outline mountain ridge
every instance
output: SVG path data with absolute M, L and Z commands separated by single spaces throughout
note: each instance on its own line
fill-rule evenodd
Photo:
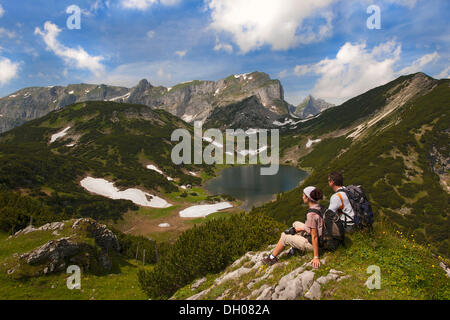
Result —
M 232 75 L 217 81 L 208 81 L 196 80 L 178 84 L 170 89 L 160 86 L 156 87 L 152 85 L 145 79 L 141 80 L 135 87 L 129 88 L 105 85 L 85 84 L 73 84 L 66 86 L 32 87 L 22 89 L 0 99 L 0 132 L 4 132 L 27 121 L 41 117 L 52 111 L 60 109 L 74 103 L 89 101 L 108 101 L 125 103 L 142 104 L 157 109 L 163 109 L 189 123 L 196 121 L 204 121 L 209 116 L 213 109 L 240 101 L 254 95 L 258 97 L 264 107 L 272 112 L 281 115 L 288 114 L 288 104 L 284 99 L 284 90 L 279 80 L 271 79 L 269 75 L 261 72 L 254 72 L 240 75 Z

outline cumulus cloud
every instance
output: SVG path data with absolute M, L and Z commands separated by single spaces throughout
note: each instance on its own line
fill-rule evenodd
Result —
M 427 54 L 416 60 L 410 65 L 398 71 L 396 66 L 400 59 L 402 50 L 401 45 L 394 41 L 388 41 L 377 46 L 370 50 L 365 43 L 345 43 L 338 52 L 335 58 L 330 59 L 326 58 L 315 64 L 309 65 L 300 65 L 295 67 L 294 73 L 300 76 L 309 73 L 313 73 L 320 76 L 312 91 L 313 95 L 334 103 L 341 103 L 353 97 L 363 93 L 373 88 L 384 84 L 396 78 L 401 75 L 414 73 L 422 70 L 425 65 L 437 60 L 439 56 L 437 52 Z
M 401 46 L 391 41 L 376 47 L 371 50 L 367 49 L 366 44 L 362 43 L 357 44 L 347 43 L 342 46 L 334 59 L 325 59 L 313 65 L 305 65 L 297 66 L 294 71 L 298 75 L 303 75 L 311 72 L 320 76 L 313 89 L 313 95 L 335 103 L 340 103 L 365 91 L 394 79 L 395 75 L 393 68 L 394 64 L 400 59 L 401 50 Z
M 0 85 L 2 86 L 12 79 L 17 76 L 19 69 L 20 63 L 13 62 L 7 58 L 3 57 L 0 56 Z
M 210 27 L 217 32 L 230 34 L 233 40 L 239 47 L 243 54 L 269 44 L 273 50 L 285 50 L 304 44 L 322 40 L 331 34 L 333 14 L 326 8 L 336 0 L 286 0 L 282 1 L 266 0 L 204 0 L 211 14 L 212 23 Z
M 151 30 L 149 30 L 146 34 L 148 38 L 152 39 L 155 35 L 155 31 Z
M 121 3 L 124 8 L 141 10 L 145 10 L 149 8 L 151 5 L 160 3 L 160 4 L 168 6 L 174 5 L 179 3 L 181 1 L 179 0 L 121 0 Z
M 432 62 L 433 62 L 437 61 L 440 57 L 438 53 L 434 52 L 435 53 L 427 54 L 418 59 L 414 61 L 411 65 L 404 68 L 398 73 L 402 74 L 409 74 L 418 72 L 422 70 L 424 66 Z
M 4 10 L 1 4 L 0 5 L 0 18 L 3 16 L 5 11 Z
M 60 43 L 57 39 L 58 36 L 61 31 L 58 26 L 48 21 L 44 25 L 44 31 L 42 31 L 37 27 L 35 30 L 35 34 L 41 36 L 47 46 L 47 49 L 64 60 L 67 65 L 81 69 L 86 69 L 98 76 L 104 72 L 105 68 L 100 62 L 104 59 L 102 56 L 91 56 L 80 46 L 76 49 L 67 47 Z

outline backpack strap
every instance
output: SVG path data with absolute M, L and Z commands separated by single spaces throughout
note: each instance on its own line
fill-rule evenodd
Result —
M 318 214 L 323 220 L 323 214 L 321 210 L 309 208 L 307 211 L 307 214 L 311 212 L 314 213 Z
M 348 215 L 343 211 L 344 207 L 344 204 L 342 195 L 339 193 L 342 192 L 346 193 L 347 197 L 348 197 L 346 190 L 344 188 L 340 188 L 342 189 L 337 190 L 336 194 L 337 194 L 341 201 L 341 206 L 338 208 L 342 211 L 340 213 L 342 214 L 352 222 L 355 223 L 354 218 L 353 218 Z M 345 227 L 347 227 L 347 223 L 348 223 L 347 219 L 345 219 L 344 222 Z
M 320 216 L 322 219 L 323 221 L 323 213 L 322 211 L 317 209 L 310 208 L 307 210 L 307 214 L 311 212 L 312 213 L 314 213 Z M 323 247 L 323 233 L 322 236 L 318 237 L 319 239 L 319 247 Z M 312 237 L 309 233 L 306 237 L 306 238 L 311 245 L 312 243 Z M 322 209 L 324 208 L 322 207 L 321 207 Z
M 342 195 L 339 193 L 339 192 L 338 190 L 337 194 L 341 201 L 341 206 L 338 208 L 341 210 L 345 209 L 344 208 L 344 204 Z

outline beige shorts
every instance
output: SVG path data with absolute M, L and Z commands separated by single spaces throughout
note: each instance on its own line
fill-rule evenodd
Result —
M 286 234 L 283 232 L 281 235 L 281 240 L 284 246 L 290 246 L 294 248 L 298 249 L 302 251 L 313 251 L 313 247 L 306 238 L 299 234 L 294 235 L 290 235 Z M 293 227 L 295 228 L 299 228 L 304 227 L 304 223 L 298 222 L 294 222 Z

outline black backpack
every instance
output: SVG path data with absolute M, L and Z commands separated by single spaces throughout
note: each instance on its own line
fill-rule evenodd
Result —
M 338 214 L 332 211 L 333 210 L 328 210 L 321 206 L 321 210 L 313 209 L 308 209 L 307 213 L 312 212 L 318 214 L 322 218 L 324 222 L 324 226 L 322 236 L 319 240 L 320 246 L 324 249 L 329 251 L 333 251 L 337 249 L 341 245 L 345 245 L 345 230 L 342 222 L 339 218 Z
M 338 190 L 337 192 L 345 192 L 350 202 L 352 208 L 355 214 L 353 219 L 349 217 L 354 223 L 355 227 L 360 229 L 367 228 L 371 229 L 373 224 L 374 216 L 370 203 L 363 190 L 361 186 L 351 185 L 349 186 Z

